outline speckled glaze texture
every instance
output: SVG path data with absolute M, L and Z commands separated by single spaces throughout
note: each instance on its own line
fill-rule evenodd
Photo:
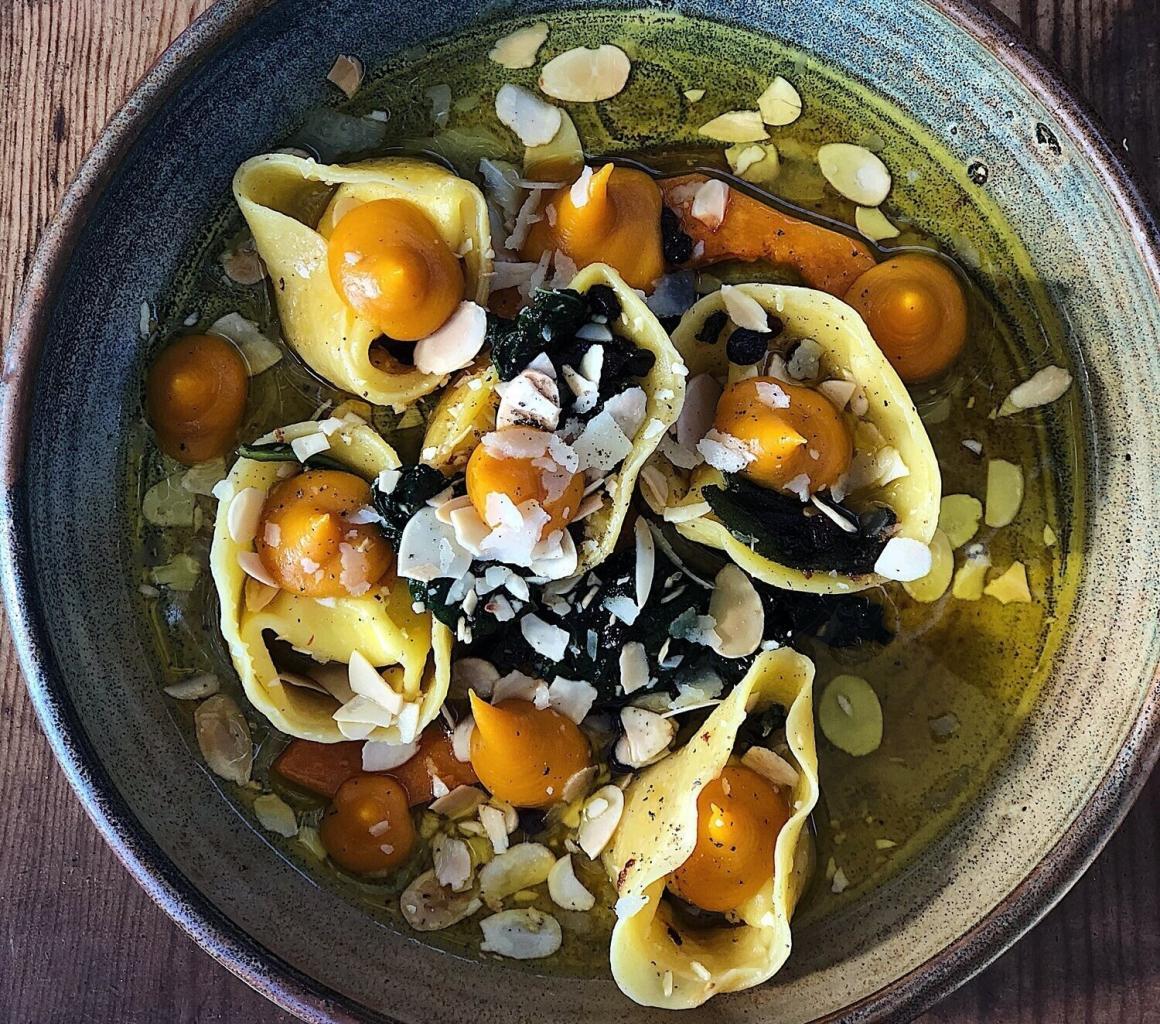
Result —
M 39 714 L 65 770 L 99 828 L 150 894 L 210 952 L 251 984 L 308 1021 L 418 1021 L 668 1021 L 669 1015 L 628 1005 L 608 980 L 549 979 L 496 962 L 455 959 L 377 923 L 289 865 L 229 807 L 168 714 L 138 615 L 123 479 L 124 436 L 138 401 L 142 355 L 137 326 L 141 300 L 163 293 L 184 249 L 222 200 L 236 164 L 274 143 L 305 109 L 325 98 L 324 76 L 336 52 L 357 52 L 372 65 L 399 49 L 500 13 L 444 0 L 417 6 L 346 0 L 223 0 L 165 55 L 105 134 L 43 240 L 7 352 L 4 387 L 2 575 L 11 621 Z M 1154 396 L 1160 388 L 1160 242 L 1142 200 L 1087 116 L 1001 23 L 953 1 L 688 0 L 678 10 L 768 31 L 844 72 L 929 128 L 959 166 L 987 165 L 987 207 L 1010 224 L 1023 245 L 1009 270 L 1041 279 L 1080 375 L 1086 533 L 1083 582 L 1049 681 L 1007 764 L 957 826 L 901 875 L 846 914 L 800 930 L 789 969 L 773 986 L 717 1001 L 683 1018 L 691 1022 L 906 1019 L 985 965 L 1045 912 L 1090 861 L 1129 806 L 1157 756 L 1158 579 L 1154 505 L 1160 482 L 1160 423 Z M 554 6 L 539 0 L 518 13 Z

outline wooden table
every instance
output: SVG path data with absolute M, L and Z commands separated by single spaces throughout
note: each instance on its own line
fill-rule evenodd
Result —
M 6 813 L 0 816 L 0 1018 L 11 1024 L 243 1022 L 262 1024 L 292 1020 L 203 954 L 138 888 L 97 835 L 55 764 L 25 694 L 10 640 L 0 628 L 0 777 L 4 781 Z M 0 224 L 3 228 L 0 281 L 0 337 L 6 336 L 22 279 L 41 230 L 56 208 L 60 195 L 101 126 L 162 48 L 208 6 L 211 0 L 7 0 L 0 10 L 0 154 Z M 944 1023 L 1160 1021 L 1160 781 L 1157 777 L 1092 869 L 1055 911 L 1011 952 L 923 1019 Z M 1160 106 L 1160 0 L 1041 0 L 1001 0 L 1000 8 L 1063 67 L 1072 84 L 1093 104 L 1140 170 L 1154 198 L 1160 198 L 1160 121 L 1155 104 Z

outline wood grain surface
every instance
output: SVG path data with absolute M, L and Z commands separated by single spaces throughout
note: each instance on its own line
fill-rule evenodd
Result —
M 6 630 L 0 629 L 0 769 L 6 810 L 0 817 L 0 1020 L 6 1024 L 136 1024 L 238 1021 L 267 1024 L 292 1020 L 206 956 L 142 893 L 98 837 L 55 764 L 29 704 Z M 210 4 L 210 0 L 1 0 L 0 10 L 0 231 L 0 337 L 5 337 L 32 251 L 67 182 L 104 122 L 164 47 Z M 922 1019 L 945 1024 L 1076 1024 L 1085 1022 L 1160 1022 L 1160 781 L 1157 777 L 1089 873 L 1048 917 L 1001 960 Z M 1088 99 L 1141 172 L 1154 200 L 1160 191 L 1160 0 L 1003 0 L 999 7 L 1060 65 L 1079 93 Z

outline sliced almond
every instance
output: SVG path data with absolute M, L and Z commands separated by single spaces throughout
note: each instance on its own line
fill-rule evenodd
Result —
M 515 133 L 525 147 L 543 146 L 551 142 L 559 130 L 562 123 L 562 115 L 560 109 L 545 102 L 529 90 L 509 83 L 501 86 L 496 95 L 495 108 L 498 119 Z
M 248 487 L 236 494 L 230 502 L 227 513 L 227 523 L 230 536 L 234 543 L 248 547 L 255 537 L 266 495 L 260 488 Z
M 287 838 L 292 838 L 298 834 L 299 828 L 294 811 L 281 797 L 273 793 L 266 793 L 255 798 L 253 805 L 255 816 L 264 829 Z
M 571 856 L 566 854 L 558 860 L 549 873 L 547 880 L 549 894 L 553 901 L 562 908 L 568 910 L 585 912 L 592 909 L 595 904 L 595 897 L 579 880 L 575 873 Z
M 525 842 L 516 845 L 496 856 L 481 869 L 478 876 L 480 894 L 486 905 L 497 908 L 505 898 L 521 890 L 530 888 L 545 882 L 557 859 L 547 847 L 537 843 Z
M 538 86 L 546 95 L 568 102 L 595 102 L 609 99 L 622 91 L 629 77 L 631 66 L 628 56 L 619 47 L 605 44 L 593 49 L 578 47 L 561 53 L 546 64 L 540 74 Z
M 792 789 L 797 783 L 799 776 L 798 772 L 788 761 L 772 750 L 761 746 L 753 746 L 741 758 L 742 763 L 755 771 L 776 785 Z
M 524 908 L 499 912 L 482 920 L 480 924 L 485 939 L 480 946 L 481 951 L 494 953 L 508 958 L 522 960 L 546 958 L 558 951 L 562 943 L 562 932 L 559 924 L 554 917 L 533 908 Z
M 215 675 L 206 673 L 198 675 L 181 680 L 164 688 L 164 692 L 175 699 L 184 700 L 191 700 L 202 699 L 216 694 L 220 689 L 220 679 Z
M 922 603 L 933 603 L 943 596 L 951 584 L 954 568 L 953 550 L 947 536 L 940 530 L 936 530 L 930 544 L 931 560 L 931 567 L 928 573 L 919 579 L 902 583 L 904 589 L 913 599 Z
M 1038 407 L 1055 401 L 1063 395 L 1071 385 L 1072 377 L 1067 370 L 1053 365 L 1040 370 L 1028 380 L 1014 388 L 1004 401 L 998 411 L 998 416 L 1007 416 L 1023 410 Z
M 700 126 L 697 132 L 714 140 L 731 143 L 745 143 L 762 141 L 769 137 L 759 112 L 747 110 L 736 110 L 726 112 Z
M 531 25 L 523 27 L 498 39 L 488 54 L 490 60 L 510 70 L 526 69 L 535 65 L 539 50 L 549 36 L 549 26 L 544 22 L 537 22 Z
M 779 74 L 757 100 L 758 106 L 763 121 L 770 126 L 786 126 L 799 119 L 803 108 L 802 99 L 796 88 L 787 80 Z
M 194 713 L 195 728 L 198 744 L 209 768 L 219 777 L 241 785 L 249 781 L 253 763 L 253 746 L 247 722 L 237 703 L 228 695 L 219 693 L 210 697 L 198 706 Z
M 472 892 L 456 893 L 440 885 L 432 869 L 420 875 L 405 889 L 400 898 L 400 907 L 404 918 L 410 927 L 418 931 L 435 931 L 447 928 L 469 917 L 481 908 L 482 903 Z
M 715 631 L 718 639 L 713 646 L 717 653 L 727 658 L 743 657 L 755 652 L 763 639 L 764 625 L 764 608 L 754 585 L 747 574 L 732 563 L 728 563 L 717 574 L 707 613 L 716 621 Z
M 1004 605 L 1011 603 L 1030 603 L 1031 599 L 1025 567 L 1022 562 L 1016 561 L 1001 575 L 985 585 L 983 589 L 984 594 L 994 598 Z
M 930 572 L 932 565 L 932 556 L 930 548 L 920 541 L 911 538 L 893 537 L 886 544 L 875 563 L 874 571 L 887 579 L 905 582 L 920 579 Z
M 1003 460 L 993 459 L 988 461 L 986 503 L 984 519 L 987 526 L 996 528 L 1006 526 L 1014 520 L 1022 504 L 1024 493 L 1024 478 L 1022 468 L 1018 465 Z
M 706 90 L 702 88 L 686 89 L 683 94 L 690 103 L 696 103 L 703 99 L 706 94 Z
M 858 206 L 855 211 L 855 225 L 857 229 L 864 237 L 876 242 L 897 237 L 900 233 L 900 229 L 890 222 L 878 207 Z
M 483 347 L 487 327 L 486 311 L 474 301 L 464 301 L 439 330 L 415 343 L 413 351 L 415 367 L 425 373 L 436 375 L 444 375 L 468 366 Z
M 729 197 L 729 189 L 725 182 L 718 179 L 710 179 L 699 186 L 690 208 L 690 215 L 714 232 L 719 227 L 725 218 Z
M 595 860 L 610 842 L 620 821 L 624 807 L 624 794 L 616 785 L 607 785 L 598 790 L 589 797 L 581 811 L 580 823 L 578 828 L 577 841 L 580 847 L 589 858 Z
M 831 143 L 818 148 L 817 158 L 822 174 L 833 188 L 845 197 L 862 206 L 869 207 L 879 206 L 887 197 L 892 183 L 890 173 L 880 158 L 864 147 L 847 143 Z

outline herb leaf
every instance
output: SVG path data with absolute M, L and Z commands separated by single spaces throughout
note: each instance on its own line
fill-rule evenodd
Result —
M 846 518 L 858 525 L 858 533 L 848 533 L 810 504 L 803 504 L 796 498 L 757 485 L 738 475 L 727 475 L 725 487 L 705 487 L 703 496 L 718 517 L 737 538 L 751 545 L 758 554 L 799 570 L 835 571 L 852 575 L 870 573 L 888 538 L 887 534 L 898 518 L 891 509 L 875 508 L 860 515 L 835 503 L 829 503 Z
M 513 380 L 541 351 L 548 351 L 560 342 L 573 339 L 576 332 L 589 318 L 589 306 L 584 297 L 570 288 L 553 291 L 539 291 L 534 295 L 531 303 L 510 320 L 489 315 L 485 340 L 491 347 L 492 360 L 503 380 Z
M 282 442 L 271 442 L 262 444 L 244 444 L 238 447 L 237 454 L 241 458 L 259 462 L 289 462 L 303 465 L 313 469 L 328 469 L 349 472 L 349 467 L 338 460 L 322 453 L 311 455 L 302 464 L 290 444 Z

